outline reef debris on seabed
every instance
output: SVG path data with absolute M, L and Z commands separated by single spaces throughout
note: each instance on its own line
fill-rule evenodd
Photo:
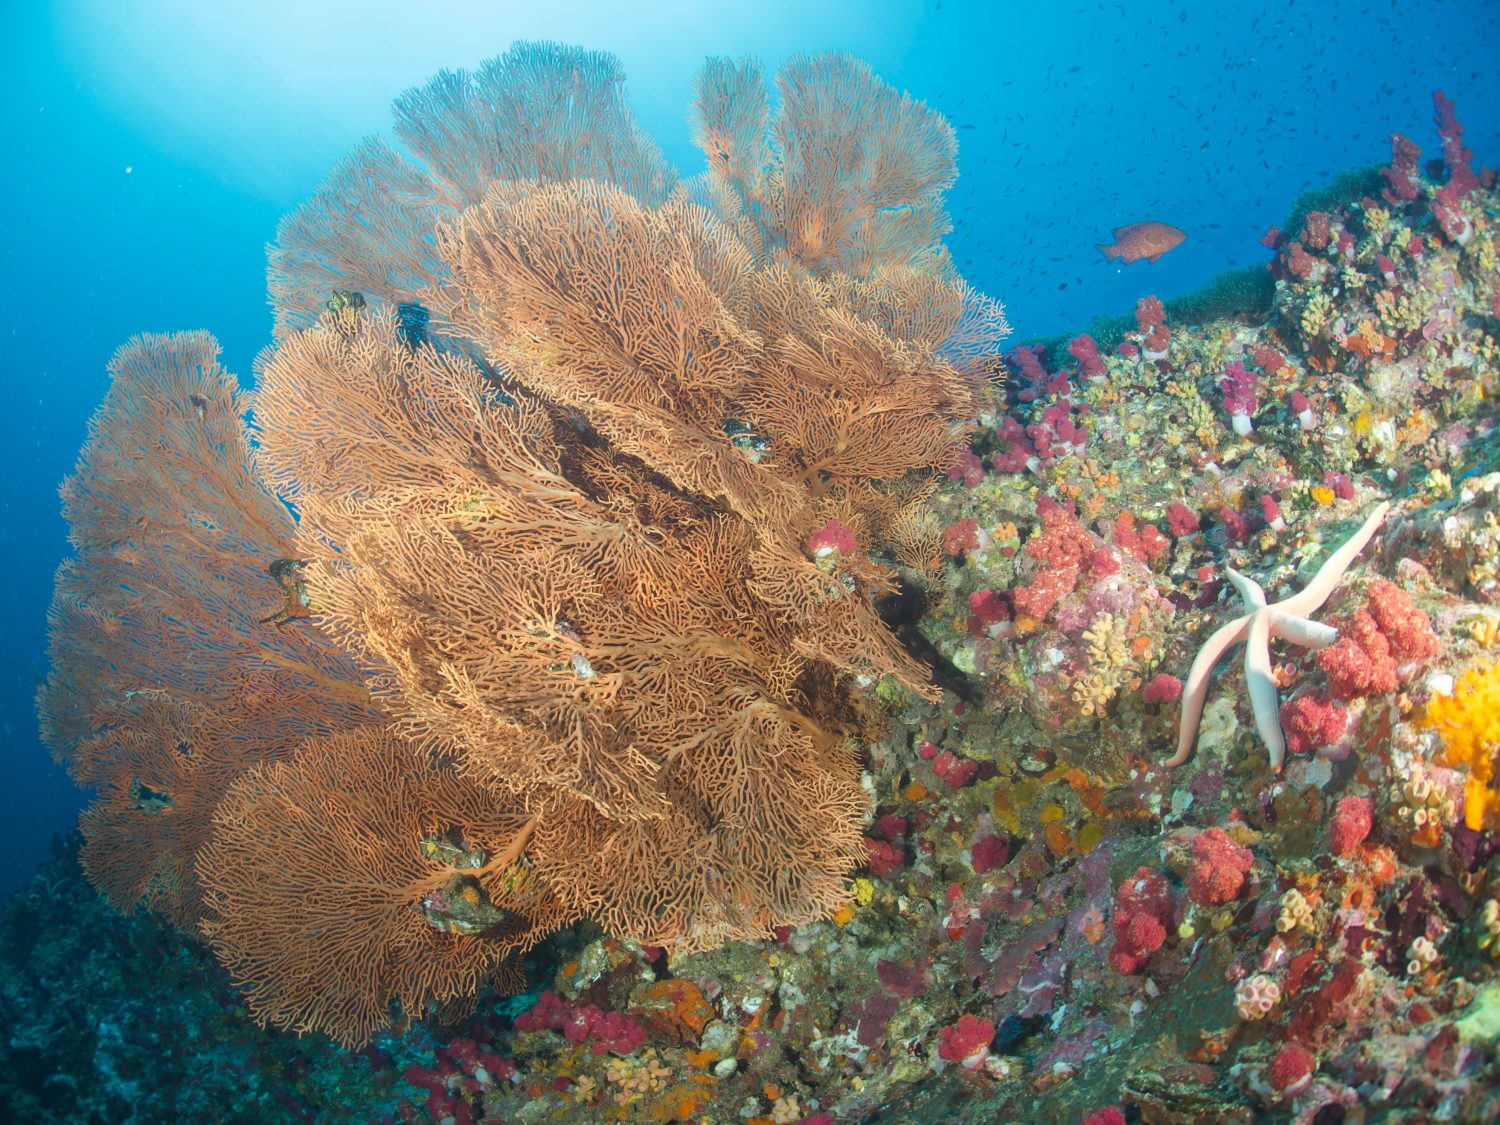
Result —
M 1500 200 L 1491 171 L 1473 172 L 1449 103 L 1437 96 L 1448 178 L 1429 182 L 1412 143 L 1398 137 L 1379 189 L 1304 214 L 1295 233 L 1269 232 L 1275 308 L 1266 323 L 1172 324 L 1160 300 L 1141 300 L 1134 330 L 1109 354 L 1082 335 L 1057 354 L 1025 346 L 1012 352 L 1007 401 L 931 503 L 937 522 L 914 530 L 902 577 L 926 599 L 917 628 L 940 667 L 941 703 L 880 691 L 889 735 L 871 750 L 866 782 L 877 803 L 866 833 L 868 864 L 831 920 L 681 958 L 575 929 L 554 940 L 542 985 L 520 999 L 487 1002 L 449 1029 L 420 1025 L 380 1035 L 352 1069 L 332 1050 L 259 1075 L 290 1086 L 261 1120 L 312 1120 L 338 1103 L 309 1070 L 340 1067 L 344 1119 L 449 1123 L 575 1121 L 792 1123 L 958 1121 L 1493 1120 L 1500 1116 L 1500 869 L 1494 832 L 1500 824 L 1500 446 L 1495 406 L 1500 350 Z M 1189 759 L 1171 769 L 1186 671 L 1209 634 L 1242 612 L 1225 568 L 1252 576 L 1273 603 L 1298 589 L 1382 501 L 1392 508 L 1315 617 L 1339 633 L 1321 649 L 1274 644 L 1270 665 L 1288 757 L 1278 772 L 1257 735 L 1242 663 L 1220 662 Z M 59 1023 L 10 998 L 11 1030 L 42 1054 L 64 1050 Z M 289 1043 L 240 1021 L 236 1035 Z M 101 1007 L 118 991 L 104 988 L 76 1002 Z

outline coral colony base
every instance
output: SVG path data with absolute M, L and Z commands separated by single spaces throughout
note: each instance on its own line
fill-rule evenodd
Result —
M 64 856 L 7 911 L 7 1062 L 11 1119 L 165 1117 L 225 1120 L 788 1122 L 880 1121 L 1493 1120 L 1500 1111 L 1500 868 L 1494 834 L 1500 819 L 1500 442 L 1495 416 L 1500 265 L 1494 174 L 1474 170 L 1450 102 L 1435 96 L 1444 159 L 1424 173 L 1416 145 L 1397 135 L 1390 166 L 1352 178 L 1269 236 L 1271 313 L 1195 323 L 1147 296 L 1130 331 L 1002 352 L 1002 310 L 959 279 L 943 247 L 956 147 L 947 122 L 840 54 L 793 59 L 769 85 L 753 62 L 709 61 L 691 109 L 707 172 L 681 180 L 633 121 L 609 56 L 535 43 L 401 97 L 394 144 L 365 141 L 279 229 L 269 268 L 277 337 L 246 393 L 200 332 L 129 341 L 63 498 L 77 555 L 59 571 L 41 716 L 53 752 L 98 797 L 82 818 L 81 866 L 118 915 L 80 890 Z

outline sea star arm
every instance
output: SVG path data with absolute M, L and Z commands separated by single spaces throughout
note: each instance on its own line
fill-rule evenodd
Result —
M 1212 671 L 1223 653 L 1236 643 L 1244 639 L 1249 629 L 1250 618 L 1246 616 L 1227 623 L 1214 632 L 1199 652 L 1190 669 L 1183 692 L 1178 749 L 1174 756 L 1163 763 L 1167 767 L 1178 766 L 1188 758 L 1196 740 L 1200 718 L 1206 702 Z
M 1247 609 L 1252 612 L 1266 607 L 1267 603 L 1263 589 L 1258 583 L 1244 575 L 1232 567 L 1225 566 L 1225 573 L 1241 597 Z
M 1278 606 L 1269 608 L 1267 612 L 1270 635 L 1308 649 L 1316 650 L 1328 647 L 1338 638 L 1338 628 L 1287 613 Z
M 1303 590 L 1278 603 L 1277 608 L 1291 616 L 1307 618 L 1325 602 L 1357 555 L 1375 534 L 1390 508 L 1389 501 L 1383 501 L 1375 507 L 1357 532 L 1329 556 Z
M 1268 751 L 1273 770 L 1279 773 L 1284 759 L 1285 741 L 1279 718 L 1279 698 L 1269 651 L 1269 641 L 1271 633 L 1271 613 L 1264 611 L 1255 614 L 1250 618 L 1246 640 L 1245 669 L 1247 689 L 1257 730 Z

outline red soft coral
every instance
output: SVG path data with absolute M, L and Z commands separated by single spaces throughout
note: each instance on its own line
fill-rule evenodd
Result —
M 933 771 L 951 788 L 961 788 L 973 778 L 978 768 L 978 763 L 970 759 L 958 756 L 944 749 L 932 762 Z
M 1046 618 L 1056 603 L 1072 591 L 1077 580 L 1079 570 L 1075 567 L 1042 570 L 1027 586 L 1016 589 L 1011 596 L 1019 615 L 1038 623 Z
M 1316 653 L 1315 661 L 1327 677 L 1329 691 L 1335 699 L 1344 700 L 1394 691 L 1399 682 L 1397 668 L 1387 639 L 1368 611 L 1359 610 L 1342 624 L 1338 640 L 1332 645 Z
M 1169 532 L 1175 537 L 1181 538 L 1196 534 L 1200 529 L 1200 521 L 1197 514 L 1179 501 L 1172 501 L 1166 509 L 1166 520 Z
M 975 874 L 982 874 L 1002 866 L 1008 857 L 1009 848 L 1007 839 L 1003 836 L 991 834 L 980 837 L 972 845 L 970 851 L 970 864 Z
M 1167 673 L 1159 673 L 1144 686 L 1142 694 L 1144 701 L 1149 704 L 1165 702 L 1175 702 L 1181 699 L 1182 683 L 1179 678 Z
M 905 855 L 903 847 L 894 842 L 866 837 L 864 841 L 867 854 L 867 866 L 871 873 L 877 877 L 887 876 L 900 869 L 905 864 Z
M 977 550 L 979 546 L 978 528 L 977 521 L 971 518 L 958 520 L 944 530 L 943 538 L 945 551 L 951 556 L 957 556 L 968 550 Z
M 1189 896 L 1198 905 L 1207 907 L 1235 900 L 1243 888 L 1246 875 L 1253 866 L 1254 858 L 1250 850 L 1238 844 L 1222 828 L 1214 827 L 1203 831 L 1194 841 L 1192 862 L 1187 877 Z
M 1316 1067 L 1316 1058 L 1298 1043 L 1288 1043 L 1274 1056 L 1267 1070 L 1267 1076 L 1272 1087 L 1283 1094 L 1294 1094 L 1307 1085 Z
M 1401 134 L 1394 132 L 1391 136 L 1392 163 L 1380 171 L 1387 185 L 1382 191 L 1383 198 L 1392 205 L 1399 205 L 1416 199 L 1420 191 L 1421 181 L 1419 166 L 1421 151 L 1416 144 Z
M 959 1063 L 966 1069 L 977 1069 L 983 1065 L 988 1055 L 996 1030 L 993 1022 L 984 1018 L 966 1014 L 960 1016 L 956 1024 L 942 1028 L 940 1033 L 939 1056 L 946 1061 Z
M 1112 533 L 1112 540 L 1115 546 L 1144 563 L 1149 564 L 1162 557 L 1170 543 L 1154 524 L 1145 523 L 1137 527 L 1134 516 L 1129 511 L 1118 514 Z
M 1375 580 L 1369 589 L 1365 606 L 1342 624 L 1338 641 L 1316 654 L 1315 661 L 1328 677 L 1329 691 L 1338 700 L 1393 692 L 1413 669 L 1400 667 L 1437 656 L 1440 646 L 1428 615 L 1417 607 L 1405 590 L 1385 580 Z
M 1135 875 L 1121 884 L 1116 893 L 1112 925 L 1116 945 L 1110 956 L 1110 964 L 1122 974 L 1133 974 L 1140 971 L 1150 957 L 1165 941 L 1173 912 L 1170 888 L 1162 874 L 1143 866 L 1138 869 Z
M 858 544 L 854 532 L 835 519 L 831 519 L 808 539 L 807 548 L 814 557 L 820 558 L 833 554 L 851 554 L 857 550 Z
M 1044 498 L 1038 502 L 1037 509 L 1041 522 L 1041 530 L 1027 543 L 1026 552 L 1042 566 L 1028 585 L 1016 589 L 1011 596 L 1016 612 L 1038 622 L 1045 619 L 1057 602 L 1073 590 L 1085 561 L 1092 556 L 1097 542 L 1081 525 L 1073 514 L 1055 501 Z
M 1009 619 L 1010 614 L 1008 605 L 1000 595 L 993 590 L 983 589 L 970 594 L 968 601 L 970 613 L 967 623 L 968 632 L 978 635 L 986 633 L 989 628 Z
M 1321 747 L 1335 745 L 1342 737 L 1347 727 L 1348 717 L 1346 710 L 1321 693 L 1300 695 L 1283 705 L 1280 710 L 1280 720 L 1285 736 L 1288 750 L 1293 753 L 1304 753 Z
M 1340 800 L 1330 821 L 1329 829 L 1330 847 L 1336 856 L 1346 856 L 1354 852 L 1368 836 L 1373 826 L 1373 812 L 1372 803 L 1367 797 L 1347 796 Z
M 1079 362 L 1081 374 L 1087 379 L 1101 379 L 1106 376 L 1107 370 L 1103 361 L 1099 354 L 1096 343 L 1089 335 L 1085 334 L 1077 337 L 1069 343 L 1066 351 Z
M 1401 663 L 1430 659 L 1438 654 L 1440 646 L 1428 615 L 1416 606 L 1408 593 L 1391 582 L 1381 579 L 1372 583 L 1368 592 L 1367 609 L 1389 642 L 1393 655 Z

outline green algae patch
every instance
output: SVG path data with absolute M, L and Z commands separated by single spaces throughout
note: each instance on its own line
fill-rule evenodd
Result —
M 1492 982 L 1479 990 L 1469 1006 L 1467 1014 L 1454 1023 L 1461 1038 L 1467 1041 L 1476 1041 L 1491 1045 L 1500 1042 L 1500 982 Z

